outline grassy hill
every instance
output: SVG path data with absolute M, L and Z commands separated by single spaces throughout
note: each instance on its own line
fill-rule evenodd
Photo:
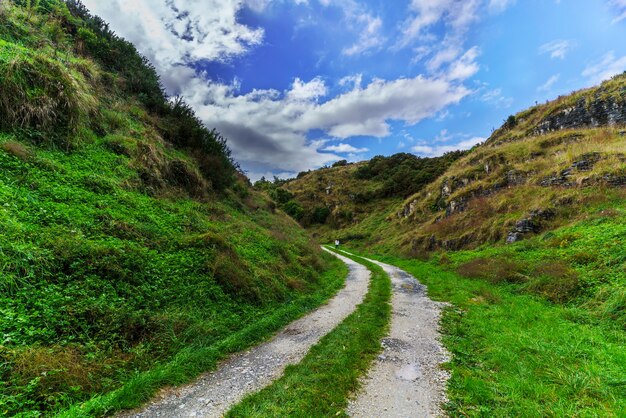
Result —
M 388 224 L 387 217 L 406 198 L 424 187 L 446 171 L 449 166 L 464 155 L 464 152 L 453 152 L 437 158 L 419 158 L 411 154 L 402 153 L 387 157 L 379 156 L 367 162 L 352 164 L 341 161 L 330 167 L 310 172 L 302 173 L 295 179 L 275 182 L 261 181 L 254 184 L 257 189 L 269 191 L 269 195 L 289 214 L 310 230 L 312 234 L 320 240 L 328 242 L 338 238 L 342 241 L 355 239 L 373 243 L 382 238 L 382 234 L 389 234 L 389 231 L 374 231 L 375 228 Z
M 179 383 L 208 368 L 227 352 L 244 348 L 324 300 L 341 284 L 343 267 L 323 256 L 295 221 L 276 209 L 270 200 L 252 189 L 231 158 L 224 139 L 203 126 L 184 102 L 167 98 L 152 67 L 130 44 L 114 35 L 103 20 L 89 15 L 79 2 L 54 0 L 22 1 L 0 2 L 0 284 L 0 415 L 38 416 L 119 388 L 145 373 L 142 383 L 129 399 L 123 390 L 97 413 L 135 405 L 162 385 Z
M 327 240 L 339 236 L 352 246 L 380 253 L 427 258 L 436 253 L 460 261 L 451 264 L 469 276 L 515 284 L 524 290 L 558 302 L 578 300 L 604 312 L 612 311 L 621 318 L 617 290 L 625 281 L 623 252 L 618 243 L 623 232 L 626 191 L 626 73 L 603 83 L 513 115 L 483 144 L 466 153 L 429 160 L 440 169 L 430 172 L 430 181 L 409 181 L 417 192 L 399 204 L 400 195 L 390 199 L 378 193 L 385 181 L 396 184 L 397 162 L 384 165 L 377 177 L 365 178 L 358 175 L 381 163 L 381 158 L 355 165 L 318 170 L 283 185 L 306 210 L 321 204 L 335 210 L 346 207 L 353 212 L 356 205 L 363 211 L 351 222 L 326 222 L 323 227 L 315 226 L 312 230 Z M 354 202 L 357 191 L 377 197 L 361 206 Z M 423 163 L 428 159 L 414 159 Z

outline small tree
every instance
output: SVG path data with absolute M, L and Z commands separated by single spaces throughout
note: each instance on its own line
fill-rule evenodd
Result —
M 504 128 L 508 130 L 512 129 L 513 128 L 517 125 L 517 120 L 515 116 L 514 115 L 510 115 L 506 120 L 504 123 Z

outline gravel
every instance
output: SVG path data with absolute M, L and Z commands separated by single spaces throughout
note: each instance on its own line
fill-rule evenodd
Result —
M 181 387 L 163 389 L 155 399 L 141 410 L 127 411 L 117 416 L 122 417 L 220 417 L 247 395 L 256 392 L 265 387 L 281 376 L 286 366 L 300 362 L 310 348 L 355 310 L 356 305 L 362 302 L 367 292 L 370 274 L 365 267 L 347 258 L 334 254 L 349 266 L 350 270 L 345 287 L 325 305 L 289 325 L 269 341 L 244 352 L 236 354 L 219 364 L 217 370 L 202 376 L 194 383 Z
M 427 297 L 425 287 L 409 274 L 393 266 L 370 260 L 379 265 L 390 275 L 393 287 L 391 324 L 389 336 L 382 341 L 383 352 L 377 359 L 367 375 L 361 382 L 361 389 L 350 403 L 348 409 L 348 415 L 355 417 L 432 417 L 444 415 L 441 407 L 446 401 L 446 384 L 449 374 L 439 366 L 449 360 L 449 354 L 440 342 L 439 323 L 441 309 L 445 304 L 434 302 Z

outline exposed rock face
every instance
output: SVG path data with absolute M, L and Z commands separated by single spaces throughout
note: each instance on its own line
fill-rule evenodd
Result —
M 528 217 L 522 219 L 516 223 L 515 228 L 511 231 L 509 233 L 506 240 L 507 243 L 513 243 L 522 240 L 526 233 L 536 233 L 541 230 L 543 221 L 550 220 L 556 216 L 556 211 L 553 209 L 538 209 L 530 212 Z
M 505 177 L 506 183 L 508 187 L 514 186 L 521 185 L 526 183 L 527 175 L 528 174 L 521 171 L 515 170 L 511 170 L 507 172 L 506 171 Z
M 548 117 L 538 124 L 533 131 L 533 135 L 539 135 L 554 131 L 586 127 L 611 126 L 622 124 L 626 124 L 626 101 L 619 101 L 614 97 L 603 99 L 597 96 L 594 101 L 588 105 L 585 99 L 580 99 L 576 105 L 562 110 Z
M 591 170 L 596 163 L 601 159 L 600 153 L 594 152 L 582 155 L 580 159 L 576 161 L 569 167 L 563 170 L 558 174 L 554 174 L 545 178 L 540 181 L 540 185 L 545 187 L 552 186 L 558 186 L 569 187 L 574 186 L 574 183 L 569 180 L 569 178 L 575 170 L 582 172 Z

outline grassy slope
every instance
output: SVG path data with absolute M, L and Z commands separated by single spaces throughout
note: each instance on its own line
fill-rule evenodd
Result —
M 457 160 L 463 156 L 464 152 L 453 152 L 437 158 L 419 158 L 410 154 L 402 153 L 387 157 L 378 156 L 367 162 L 335 166 L 299 175 L 297 179 L 287 181 L 282 187 L 293 195 L 294 200 L 303 208 L 305 214 L 322 209 L 328 210 L 329 216 L 316 222 L 310 222 L 306 215 L 299 221 L 322 241 L 342 240 L 357 240 L 363 243 L 372 244 L 400 235 L 402 231 L 396 223 L 390 224 L 389 220 L 393 219 L 403 199 L 433 181 Z
M 2 70 L 0 96 L 0 339 L 0 414 L 32 416 L 58 409 L 128 385 L 111 395 L 93 402 L 96 412 L 134 405 L 163 384 L 179 383 L 212 366 L 219 357 L 260 339 L 330 296 L 340 285 L 345 272 L 338 262 L 321 254 L 295 222 L 282 213 L 275 212 L 267 199 L 252 190 L 242 178 L 229 183 L 219 144 L 208 131 L 193 127 L 194 121 L 180 108 L 171 110 L 166 102 L 158 104 L 160 89 L 143 87 L 147 77 L 118 72 L 85 52 L 87 42 L 94 44 L 93 55 L 114 43 L 118 62 L 131 62 L 140 75 L 152 74 L 132 48 L 89 31 L 82 18 L 71 15 L 61 1 L 45 0 L 30 8 L 1 2 L 0 63 Z M 195 144 L 173 146 L 167 139 L 195 137 L 206 138 L 204 153 Z
M 363 303 L 335 329 L 321 339 L 309 352 L 299 364 L 288 367 L 282 377 L 263 390 L 246 398 L 227 413 L 228 417 L 269 417 L 288 416 L 292 417 L 331 416 L 344 416 L 349 395 L 357 390 L 359 377 L 366 372 L 375 356 L 381 349 L 380 341 L 386 333 L 390 317 L 391 284 L 388 276 L 379 266 L 358 257 L 349 257 L 366 266 L 372 273 L 369 290 Z

